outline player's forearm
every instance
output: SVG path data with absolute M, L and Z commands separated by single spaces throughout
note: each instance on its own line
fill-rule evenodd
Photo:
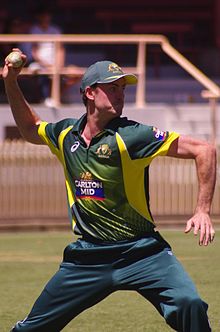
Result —
M 40 124 L 40 119 L 37 115 L 32 109 L 24 97 L 20 89 L 16 80 L 11 80 L 9 81 L 5 80 L 5 88 L 9 104 L 11 108 L 13 115 L 15 121 L 21 134 L 24 138 L 26 140 L 33 143 L 38 144 L 43 144 L 37 133 L 37 129 L 39 122 Z
M 196 209 L 196 212 L 201 212 L 210 213 L 212 201 L 214 193 L 215 186 L 216 180 L 216 150 L 213 145 L 209 144 L 210 145 L 205 145 L 200 148 L 200 152 L 195 159 L 197 168 L 198 179 L 199 185 L 198 197 Z

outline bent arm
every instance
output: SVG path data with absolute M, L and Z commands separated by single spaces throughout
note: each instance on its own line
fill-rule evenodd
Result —
M 13 68 L 11 64 L 6 61 L 4 66 L 2 75 L 4 80 L 5 88 L 6 93 L 11 110 L 15 121 L 21 134 L 25 140 L 31 143 L 38 144 L 44 144 L 44 143 L 38 134 L 38 127 L 41 121 L 37 114 L 33 111 L 31 107 L 24 97 L 24 96 L 19 86 L 17 81 L 17 77 L 22 69 L 20 68 Z M 25 62 L 26 58 L 23 54 L 23 62 Z
M 196 236 L 199 230 L 200 232 L 200 236 L 199 245 L 206 245 L 214 239 L 214 229 L 210 217 L 210 213 L 212 201 L 213 198 L 216 180 L 216 150 L 213 144 L 203 141 L 194 139 L 190 137 L 186 136 L 181 136 L 173 142 L 169 150 L 167 155 L 172 157 L 188 159 L 195 159 L 198 181 L 198 195 L 197 202 L 194 214 L 192 218 L 188 221 L 186 227 L 185 232 L 189 232 L 194 226 L 194 233 Z

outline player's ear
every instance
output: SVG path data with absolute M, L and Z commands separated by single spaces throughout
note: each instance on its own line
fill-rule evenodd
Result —
M 86 97 L 90 100 L 94 100 L 94 88 L 93 88 L 89 86 L 87 88 L 86 86 L 85 93 Z

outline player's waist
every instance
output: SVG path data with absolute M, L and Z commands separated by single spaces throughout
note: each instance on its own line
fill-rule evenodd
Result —
M 131 261 L 129 262 L 135 261 L 144 257 L 150 256 L 166 248 L 170 248 L 169 244 L 168 244 L 158 232 L 151 232 L 153 233 L 146 234 L 145 237 L 121 241 L 109 242 L 104 241 L 100 241 L 96 239 L 92 239 L 87 237 L 81 238 L 74 242 L 68 245 L 64 251 L 64 262 L 69 262 L 80 265 L 83 264 L 87 264 L 91 265 L 96 264 L 101 264 L 116 263 L 124 259 Z

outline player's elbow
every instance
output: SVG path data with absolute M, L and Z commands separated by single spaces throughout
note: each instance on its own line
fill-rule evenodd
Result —
M 216 147 L 214 144 L 207 142 L 203 142 L 202 146 L 201 147 L 201 154 L 203 154 L 203 157 L 208 160 L 213 161 L 213 163 L 216 163 L 217 156 L 217 152 Z
M 215 160 L 217 155 L 217 150 L 215 145 L 211 143 L 207 143 L 207 150 L 210 155 L 210 157 L 214 158 Z
M 211 159 L 212 157 L 214 163 L 215 163 L 216 166 L 217 162 L 217 149 L 215 145 L 213 144 L 209 144 L 209 148 L 211 156 Z

